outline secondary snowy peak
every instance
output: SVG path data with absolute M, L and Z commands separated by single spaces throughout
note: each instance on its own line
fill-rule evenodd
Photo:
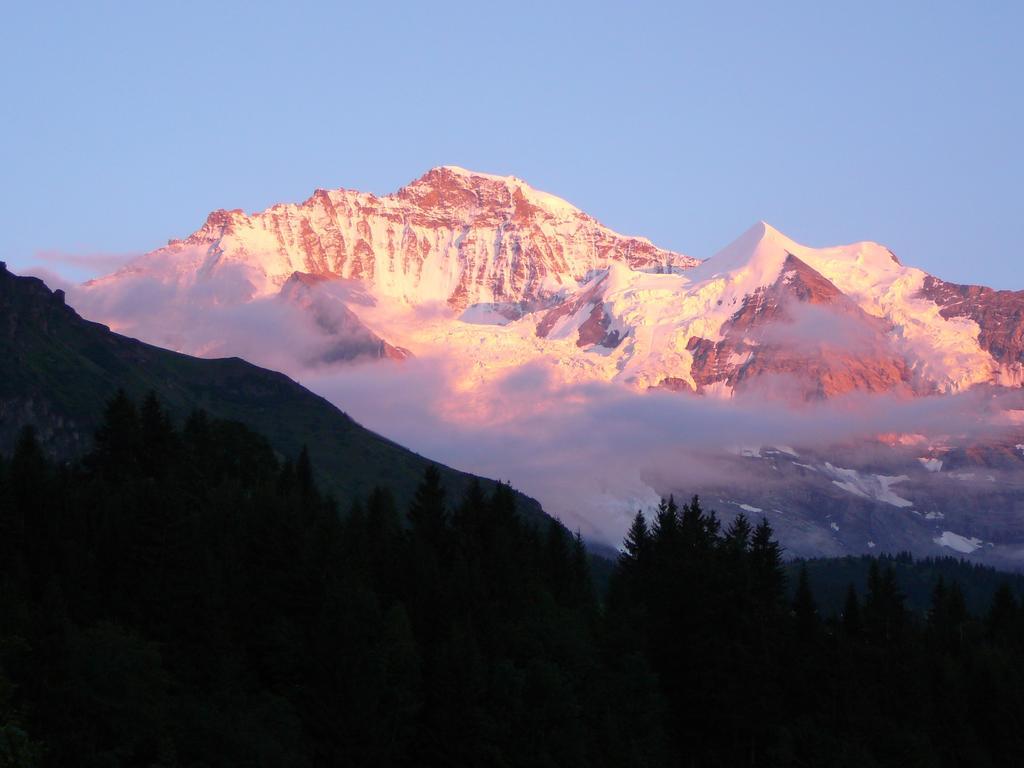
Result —
M 788 251 L 775 271 L 776 253 L 767 260 L 764 248 L 758 266 L 770 260 L 777 276 L 771 285 L 759 287 L 746 296 L 739 310 L 720 327 L 718 342 L 693 336 L 686 346 L 694 356 L 690 374 L 699 392 L 723 384 L 733 392 L 768 383 L 773 394 L 781 393 L 806 400 L 824 398 L 851 392 L 886 392 L 909 387 L 913 379 L 908 365 L 889 337 L 891 327 L 883 320 L 869 315 L 821 274 Z
M 641 387 L 661 387 L 722 396 L 768 389 L 803 399 L 830 397 L 850 392 L 899 392 L 904 394 L 958 391 L 979 383 L 1019 384 L 1024 332 L 1024 297 L 940 284 L 920 270 L 903 266 L 887 248 L 871 241 L 821 249 L 804 246 L 764 222 L 759 222 L 696 268 L 677 273 L 649 274 L 614 265 L 554 307 L 530 316 L 534 336 L 558 343 L 561 339 L 584 351 L 580 355 L 565 347 L 555 347 L 570 371 L 590 371 Z
M 756 293 L 773 285 L 785 273 L 790 256 L 802 262 L 867 314 L 886 323 L 892 342 L 910 367 L 915 388 L 921 390 L 958 391 L 982 382 L 1019 385 L 1022 379 L 1021 354 L 1024 345 L 1013 342 L 1024 330 L 1024 297 L 998 292 L 977 292 L 979 302 L 968 310 L 961 301 L 971 290 L 939 282 L 921 270 L 904 266 L 888 248 L 871 241 L 815 249 L 798 243 L 764 222 L 758 222 L 733 242 L 687 274 L 688 293 L 709 297 L 707 317 L 720 319 L 719 325 L 709 321 L 703 332 L 693 334 L 716 342 L 728 333 L 730 317 Z M 882 378 L 895 383 L 897 369 L 886 365 L 891 373 Z M 907 381 L 901 370 L 899 378 Z
M 773 284 L 780 274 L 786 259 L 791 256 L 798 258 L 833 281 L 840 280 L 840 288 L 868 288 L 878 279 L 903 270 L 896 257 L 885 247 L 873 242 L 860 242 L 849 245 L 824 248 L 813 248 L 800 244 L 766 222 L 760 221 L 750 227 L 741 235 L 689 273 L 690 279 L 694 282 L 719 278 L 752 289 Z
M 801 248 L 798 244 L 764 221 L 758 221 L 732 242 L 703 263 L 698 271 L 692 275 L 693 280 L 698 280 L 742 271 L 751 275 L 754 282 L 760 285 L 767 285 L 774 281 L 786 256 Z
M 381 197 L 350 190 L 318 190 L 301 204 L 278 204 L 262 212 L 247 215 L 242 210 L 215 210 L 197 232 L 143 257 L 98 284 L 141 275 L 179 286 L 189 286 L 231 273 L 241 286 L 235 293 L 245 298 L 272 295 L 296 272 L 364 281 L 377 296 L 396 298 L 410 304 L 444 303 L 459 311 L 475 304 L 506 304 L 521 312 L 552 302 L 615 261 L 641 271 L 669 271 L 692 267 L 697 260 L 654 246 L 648 239 L 618 235 L 564 200 L 534 189 L 520 179 L 475 173 L 449 165 L 433 169 L 395 193 Z
M 718 396 L 761 390 L 770 380 L 806 399 L 856 392 L 956 392 L 980 383 L 1018 386 L 1024 379 L 1024 295 L 949 284 L 900 263 L 886 247 L 871 241 L 821 248 L 806 247 L 761 220 L 704 262 L 657 247 L 645 238 L 620 236 L 562 198 L 535 189 L 521 179 L 444 166 L 432 169 L 392 194 L 380 196 L 345 189 L 319 190 L 301 204 L 279 204 L 259 213 L 216 210 L 196 233 L 142 257 L 114 275 L 92 282 L 77 300 L 96 320 L 157 343 L 214 332 L 196 328 L 184 335 L 180 323 L 199 325 L 196 310 L 227 307 L 280 295 L 308 313 L 336 345 L 323 358 L 449 354 L 472 362 L 480 379 L 531 361 L 550 361 L 568 381 L 615 380 L 640 388 L 665 387 Z M 312 286 L 300 293 L 287 285 L 297 272 Z M 186 344 L 174 347 L 205 355 L 213 347 Z M 154 321 L 162 301 L 173 320 Z M 139 296 L 158 297 L 140 310 Z

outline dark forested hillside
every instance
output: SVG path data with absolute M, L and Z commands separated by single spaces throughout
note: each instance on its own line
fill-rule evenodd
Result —
M 50 462 L 30 428 L 0 462 L 0 766 L 829 766 L 1014 766 L 1024 759 L 1024 615 L 1012 588 L 998 585 L 983 611 L 972 615 L 957 581 L 935 581 L 925 615 L 909 612 L 891 561 L 870 561 L 864 580 L 848 585 L 840 614 L 823 616 L 808 567 L 798 568 L 790 586 L 769 524 L 740 517 L 726 528 L 695 498 L 681 507 L 666 499 L 651 521 L 637 514 L 602 601 L 596 597 L 582 542 L 563 529 L 517 513 L 517 496 L 504 484 L 452 493 L 437 470 L 427 466 L 408 505 L 380 486 L 344 509 L 319 489 L 307 450 L 282 461 L 264 438 L 242 425 L 197 411 L 178 423 L 152 394 L 138 403 L 122 393 L 106 406 L 91 449 L 78 462 Z
M 63 291 L 51 292 L 41 280 L 11 274 L 0 261 L 0 451 L 10 451 L 23 425 L 33 425 L 46 452 L 64 458 L 80 455 L 89 448 L 103 404 L 120 388 L 137 399 L 154 390 L 174 417 L 182 419 L 199 407 L 213 416 L 242 422 L 265 436 L 280 455 L 295 456 L 304 444 L 316 445 L 315 473 L 322 485 L 346 501 L 367 495 L 376 485 L 387 485 L 400 503 L 407 504 L 430 461 L 360 426 L 331 404 L 280 373 L 265 370 L 237 358 L 209 360 L 178 354 L 113 333 L 105 326 L 84 320 L 65 304 Z M 469 475 L 440 466 L 445 483 L 462 493 L 474 479 Z M 540 505 L 523 495 L 517 500 L 525 515 L 541 515 Z M 482 481 L 489 490 L 494 483 Z
M 905 596 L 907 611 L 920 617 L 926 616 L 932 600 L 934 586 L 941 577 L 947 583 L 957 582 L 960 586 L 967 610 L 981 616 L 987 609 L 994 593 L 1001 585 L 1006 584 L 1017 601 L 1024 598 L 1024 574 L 1000 571 L 990 566 L 970 562 L 964 558 L 942 557 L 913 558 L 908 552 L 894 555 L 856 556 L 789 561 L 786 568 L 791 588 L 795 588 L 797 576 L 801 568 L 806 568 L 813 584 L 823 615 L 835 615 L 841 613 L 849 584 L 865 584 L 873 564 L 892 568 L 897 586 Z
M 521 764 L 584 763 L 595 748 L 580 706 L 605 700 L 596 690 L 596 614 L 582 543 L 557 525 L 536 526 L 517 512 L 517 497 L 508 486 L 471 483 L 464 495 L 450 498 L 437 469 L 428 466 L 409 506 L 400 509 L 388 489 L 378 488 L 344 514 L 317 487 L 306 451 L 281 464 L 267 441 L 242 425 L 194 412 L 179 429 L 153 395 L 139 406 L 122 394 L 108 405 L 92 451 L 72 466 L 50 464 L 29 428 L 0 470 L 0 765 L 363 765 L 482 764 L 514 753 Z

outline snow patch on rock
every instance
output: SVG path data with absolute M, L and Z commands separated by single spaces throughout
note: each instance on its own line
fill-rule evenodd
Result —
M 982 546 L 984 542 L 980 539 L 973 537 L 968 537 L 949 531 L 943 531 L 941 536 L 936 537 L 932 540 L 940 546 L 952 549 L 963 554 L 971 554 Z
M 913 502 L 899 496 L 891 490 L 891 485 L 910 479 L 905 475 L 890 476 L 875 474 L 864 474 L 852 469 L 841 468 L 826 462 L 824 466 L 825 471 L 832 479 L 833 484 L 842 489 L 857 496 L 882 502 L 897 507 L 903 508 L 913 506 Z

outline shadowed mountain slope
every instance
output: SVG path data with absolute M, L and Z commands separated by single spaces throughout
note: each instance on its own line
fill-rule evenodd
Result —
M 260 368 L 237 358 L 201 359 L 155 347 L 110 331 L 106 326 L 84 320 L 64 302 L 63 291 L 50 291 L 40 279 L 13 275 L 0 262 L 0 452 L 9 452 L 21 428 L 28 424 L 35 425 L 46 448 L 57 457 L 71 457 L 87 449 L 105 402 L 120 388 L 136 398 L 154 390 L 176 418 L 181 419 L 194 409 L 204 409 L 216 417 L 240 421 L 267 437 L 278 452 L 292 458 L 307 444 L 321 482 L 345 503 L 364 496 L 377 485 L 390 487 L 403 507 L 408 502 L 426 466 L 432 462 L 360 426 L 339 409 L 282 374 Z M 453 498 L 459 496 L 474 476 L 448 468 L 442 468 L 443 480 Z M 532 517 L 543 515 L 538 502 L 519 495 L 519 510 Z

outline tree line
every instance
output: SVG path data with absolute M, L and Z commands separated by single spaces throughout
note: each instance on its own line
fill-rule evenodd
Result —
M 726 527 L 695 498 L 681 506 L 667 498 L 650 518 L 637 513 L 605 593 L 596 595 L 583 542 L 560 525 L 524 522 L 508 485 L 472 485 L 462 498 L 448 498 L 436 469 L 427 469 L 410 508 L 401 510 L 383 487 L 345 510 L 316 486 L 309 452 L 281 460 L 263 438 L 241 425 L 195 413 L 179 427 L 154 395 L 137 404 L 121 392 L 108 404 L 91 453 L 70 465 L 49 462 L 31 430 L 24 432 L 12 456 L 0 459 L 0 766 L 414 766 L 553 766 L 1014 765 L 1024 757 L 1024 616 L 1013 591 L 1000 586 L 984 616 L 969 613 L 957 583 L 937 582 L 926 619 L 908 612 L 891 567 L 874 562 L 864 585 L 850 585 L 842 612 L 822 617 L 806 568 L 788 590 L 781 550 L 768 523 L 738 517 Z

